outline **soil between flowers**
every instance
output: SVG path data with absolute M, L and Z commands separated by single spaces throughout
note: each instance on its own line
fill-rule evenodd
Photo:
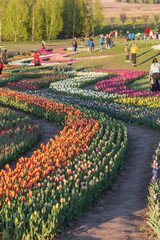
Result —
M 24 153 L 17 157 L 17 161 L 20 157 L 31 157 L 36 150 L 41 148 L 40 147 L 41 143 L 45 144 L 44 145 L 52 138 L 54 139 L 55 135 L 59 135 L 60 132 L 63 128 L 63 126 L 59 126 L 52 122 L 50 122 L 47 120 L 39 118 L 31 114 L 22 112 L 23 111 L 17 111 L 24 115 L 27 115 L 31 120 L 36 122 L 37 126 L 38 124 L 41 132 L 41 134 L 39 139 L 33 147 Z M 13 169 L 16 167 L 16 161 L 12 162 L 14 163 L 9 163 L 12 170 Z
M 148 186 L 151 179 L 151 170 L 152 156 L 153 156 L 160 137 L 160 131 L 142 126 L 138 126 L 129 124 L 126 124 L 128 131 L 129 143 L 128 152 L 125 164 L 122 170 L 118 174 L 111 189 L 106 191 L 98 200 L 95 206 L 94 206 L 88 211 L 83 212 L 76 222 L 70 223 L 64 230 L 62 235 L 55 238 L 59 240 L 155 240 L 154 234 L 146 223 L 147 204 Z

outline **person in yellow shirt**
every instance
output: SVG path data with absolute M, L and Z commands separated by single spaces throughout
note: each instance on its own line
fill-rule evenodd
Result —
M 133 67 L 135 67 L 136 61 L 136 57 L 137 51 L 140 49 L 138 48 L 136 43 L 133 43 L 132 47 L 131 48 L 131 52 L 133 64 Z

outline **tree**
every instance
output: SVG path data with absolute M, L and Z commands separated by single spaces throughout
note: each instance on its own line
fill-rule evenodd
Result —
M 157 26 L 159 19 L 159 14 L 154 14 L 154 18 Z
M 81 0 L 64 0 L 64 5 L 63 9 L 64 9 L 63 13 L 64 31 L 67 32 L 67 35 L 71 35 L 72 34 L 73 38 L 79 31 L 79 27 L 83 27 L 81 26 L 80 25 L 81 20 L 80 13 L 80 6 Z
M 63 27 L 63 20 L 62 16 L 63 8 L 63 4 L 62 0 L 52 0 L 51 3 L 52 3 L 51 6 L 51 18 L 50 22 L 49 26 L 50 25 L 48 37 L 49 41 L 50 40 L 52 36 L 52 38 L 56 38 L 60 31 L 62 31 Z
M 120 19 L 123 24 L 123 29 L 124 27 L 124 22 L 125 22 L 127 18 L 126 13 L 121 13 L 120 15 Z
M 136 15 L 135 17 L 134 15 L 132 18 L 133 25 L 133 29 L 135 29 L 135 23 L 137 19 Z
M 103 6 L 100 2 L 99 0 L 93 0 L 92 4 L 93 8 L 93 23 L 92 21 L 93 29 L 93 37 L 94 35 L 95 30 L 97 31 L 101 31 L 101 30 L 103 26 L 104 19 Z
M 7 5 L 6 24 L 5 23 L 6 32 L 5 32 L 9 39 L 14 39 L 15 42 L 17 42 L 17 40 L 26 40 L 27 38 L 27 31 L 24 23 L 27 16 L 28 10 L 27 12 L 27 7 L 24 2 L 23 0 L 10 0 Z
M 115 20 L 115 17 L 110 17 L 111 27 L 113 30 L 113 24 Z
M 34 38 L 37 39 L 46 39 L 46 17 L 45 12 L 43 7 L 42 2 L 41 0 L 38 0 L 36 6 L 35 10 L 35 14 L 34 19 L 35 17 L 34 23 L 35 27 L 34 32 Z
M 32 41 L 34 41 L 35 33 L 35 17 L 36 5 L 37 1 L 35 0 L 33 0 L 32 9 Z
M 145 24 L 144 25 L 145 29 L 146 28 L 146 24 L 148 20 L 149 16 L 145 14 L 141 16 L 143 17 L 142 18 Z

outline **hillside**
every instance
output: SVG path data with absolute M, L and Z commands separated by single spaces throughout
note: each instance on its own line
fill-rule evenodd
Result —
M 160 13 L 160 4 L 134 4 L 130 3 L 116 2 L 113 0 L 101 0 L 99 1 L 103 4 L 106 17 L 115 16 L 115 17 L 117 16 L 118 17 L 120 13 L 124 12 L 128 15 L 126 16 L 140 16 L 143 14 L 147 14 L 151 15 L 155 13 Z

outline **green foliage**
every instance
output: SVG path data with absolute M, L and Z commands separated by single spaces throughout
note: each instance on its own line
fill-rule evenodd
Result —
M 56 38 L 60 34 L 72 36 L 86 34 L 84 35 L 89 35 L 95 28 L 98 32 L 102 27 L 104 18 L 102 5 L 99 0 L 25 0 L 1 0 L 0 5 L 0 42 L 3 40 L 19 41 L 32 40 L 52 39 Z

